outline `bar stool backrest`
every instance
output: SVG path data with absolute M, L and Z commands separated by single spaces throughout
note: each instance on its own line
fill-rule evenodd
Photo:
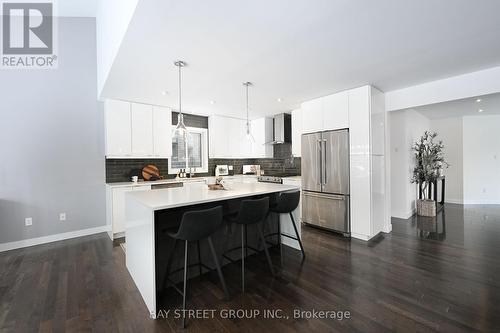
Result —
M 279 195 L 276 206 L 272 207 L 272 211 L 274 212 L 281 213 L 288 213 L 293 211 L 298 207 L 300 200 L 300 190 L 295 190 L 297 191 L 293 191 L 283 192 Z
M 241 224 L 253 224 L 258 223 L 262 221 L 266 218 L 269 208 L 269 197 L 265 197 L 261 199 L 248 200 L 244 200 L 241 202 L 241 206 L 236 223 Z
M 221 205 L 213 208 L 195 211 L 189 211 L 183 214 L 182 220 L 177 234 L 173 235 L 173 238 L 190 241 L 196 241 L 204 239 L 216 232 L 222 224 L 223 220 L 223 209 Z

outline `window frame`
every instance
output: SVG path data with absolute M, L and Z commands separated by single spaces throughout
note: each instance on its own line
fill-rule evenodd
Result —
M 196 173 L 208 173 L 208 129 L 204 128 L 192 127 L 186 127 L 188 133 L 192 133 L 201 134 L 201 138 L 202 154 L 201 156 L 202 160 L 202 167 L 196 167 Z M 172 157 L 168 159 L 168 174 L 177 174 L 181 168 L 172 168 Z M 187 166 L 185 168 L 187 173 L 189 170 L 189 164 L 188 166 L 189 159 L 186 155 L 186 162 Z M 172 137 L 173 137 L 176 125 L 172 125 Z

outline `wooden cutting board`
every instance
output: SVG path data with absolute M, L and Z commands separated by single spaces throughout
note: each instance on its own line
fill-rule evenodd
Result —
M 146 181 L 158 179 L 161 179 L 159 168 L 154 165 L 152 165 L 150 164 L 143 167 L 142 172 L 143 179 Z

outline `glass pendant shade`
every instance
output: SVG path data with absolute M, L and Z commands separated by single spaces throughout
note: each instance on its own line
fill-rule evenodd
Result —
M 183 116 L 182 112 L 181 114 L 180 112 L 178 115 L 178 122 L 176 128 L 174 132 L 174 136 L 177 138 L 179 138 L 184 141 L 186 141 L 185 140 L 187 136 L 187 129 L 184 123 Z

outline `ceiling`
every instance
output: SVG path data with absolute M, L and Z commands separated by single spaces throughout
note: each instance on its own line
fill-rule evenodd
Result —
M 420 1 L 410 0 L 323 0 L 305 1 L 294 0 L 252 1 L 216 0 L 212 1 L 178 0 L 140 0 L 101 96 L 176 107 L 178 102 L 177 71 L 173 63 L 177 59 L 185 60 L 188 64 L 183 73 L 183 107 L 189 112 L 200 114 L 219 114 L 244 117 L 244 90 L 241 82 L 248 81 L 255 83 L 250 92 L 251 118 L 273 114 L 297 108 L 303 101 L 366 84 L 372 84 L 383 91 L 387 91 L 500 65 L 500 45 L 498 41 L 500 1 L 494 0 L 475 1 L 465 0 Z
M 413 109 L 419 112 L 430 119 L 438 119 L 454 117 L 485 115 L 500 114 L 500 93 L 496 94 L 493 94 L 471 98 L 422 106 Z M 483 110 L 483 112 L 478 112 L 479 110 Z
M 60 0 L 56 2 L 57 8 L 57 16 L 64 17 L 96 17 L 97 7 L 97 1 L 107 1 L 105 0 Z

